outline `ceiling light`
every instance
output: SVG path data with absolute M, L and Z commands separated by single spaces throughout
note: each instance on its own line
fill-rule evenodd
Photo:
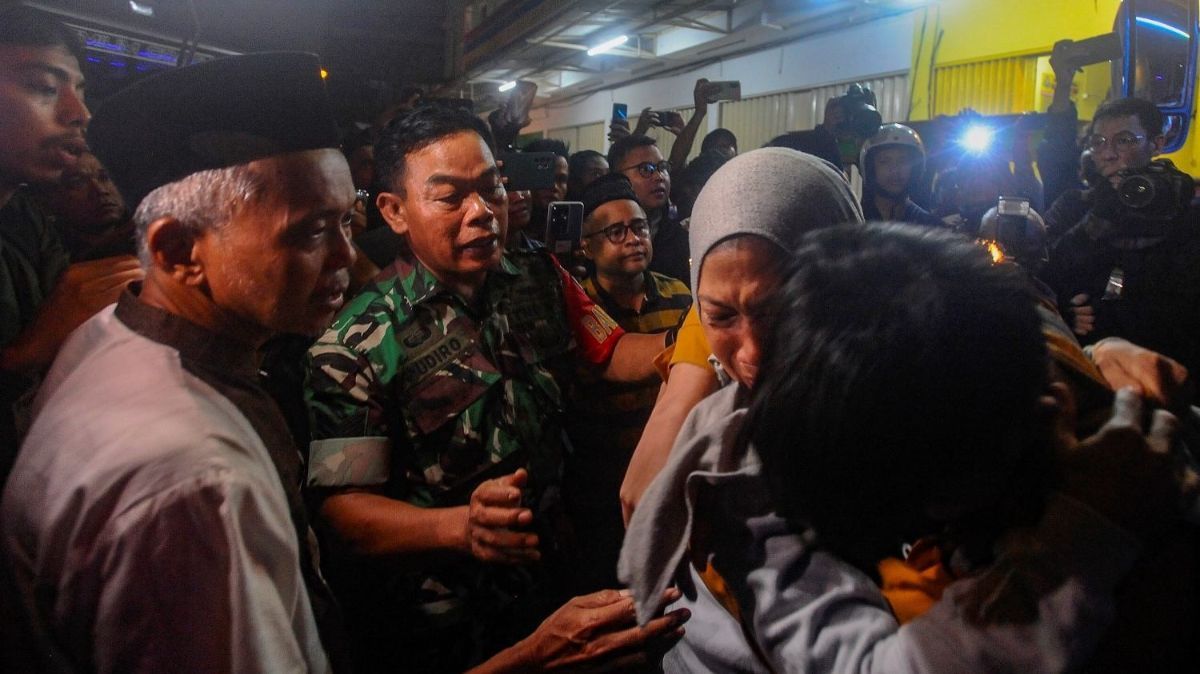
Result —
M 516 81 L 509 81 L 500 85 L 497 89 L 501 92 L 505 92 L 514 89 L 516 86 Z
M 142 16 L 149 17 L 154 17 L 154 8 L 152 4 L 135 2 L 135 0 L 129 0 L 129 4 L 131 11 Z
M 590 48 L 587 52 L 588 56 L 593 56 L 605 53 L 616 47 L 621 45 L 628 41 L 628 36 L 624 35 L 616 37 Z

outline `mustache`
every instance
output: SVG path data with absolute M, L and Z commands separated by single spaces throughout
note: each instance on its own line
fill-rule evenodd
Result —
M 84 137 L 81 133 L 65 133 L 53 136 L 43 141 L 42 147 L 48 149 L 55 149 L 61 147 L 75 154 L 80 154 L 91 151 Z

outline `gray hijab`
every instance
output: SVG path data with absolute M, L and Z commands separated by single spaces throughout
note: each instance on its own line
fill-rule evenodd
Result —
M 704 258 L 715 245 L 735 235 L 756 234 L 773 242 L 786 251 L 792 251 L 805 233 L 822 227 L 845 223 L 860 223 L 864 220 L 860 206 L 843 175 L 828 162 L 811 155 L 785 148 L 772 147 L 746 152 L 729 161 L 710 178 L 696 200 L 689 228 L 690 249 L 694 262 L 691 269 L 691 287 L 695 295 Z

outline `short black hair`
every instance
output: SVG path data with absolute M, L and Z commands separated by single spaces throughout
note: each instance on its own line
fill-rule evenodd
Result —
M 706 135 L 702 141 L 700 149 L 702 153 L 714 149 L 716 145 L 723 142 L 732 145 L 736 150 L 737 146 L 737 139 L 734 133 L 728 129 L 724 128 L 718 128 Z
M 567 145 L 563 140 L 552 138 L 544 138 L 531 141 L 521 149 L 525 152 L 551 152 L 564 159 L 569 159 L 569 150 Z
M 1136 116 L 1143 127 L 1152 139 L 1164 133 L 1164 118 L 1160 109 L 1151 101 L 1135 97 L 1126 97 L 1105 102 L 1098 107 L 1093 116 L 1092 124 L 1103 118 Z
M 692 186 L 698 192 L 718 170 L 729 160 L 726 156 L 714 150 L 704 151 L 685 166 L 678 174 L 678 180 L 676 184 L 681 186 L 686 185 Z
M 376 182 L 383 188 L 393 192 L 401 192 L 405 166 L 405 160 L 408 155 L 424 148 L 443 138 L 462 132 L 472 132 L 478 134 L 490 148 L 494 147 L 492 135 L 484 121 L 464 110 L 437 106 L 420 106 L 395 118 L 386 125 L 375 145 Z
M 1048 359 L 1032 292 L 1016 265 L 994 264 L 983 247 L 952 233 L 899 224 L 842 225 L 811 232 L 799 244 L 773 314 L 777 318 L 763 345 L 764 358 L 740 439 L 757 447 L 775 506 L 795 531 L 811 529 L 822 547 L 873 576 L 879 559 L 897 554 L 901 543 L 958 526 L 969 532 L 1027 524 L 1039 517 L 1055 474 L 1049 427 L 1038 414 L 1037 402 L 1048 381 Z M 949 522 L 928 517 L 932 505 L 958 511 Z
M 626 156 L 637 148 L 656 145 L 656 140 L 648 136 L 638 134 L 636 135 L 630 135 L 623 138 L 619 139 L 610 146 L 607 157 L 610 168 L 610 172 L 619 173 L 620 171 L 619 165 L 623 162 Z
M 606 155 L 594 150 L 581 150 L 570 155 L 568 162 L 568 200 L 577 200 L 583 189 L 582 182 L 585 166 L 590 162 L 598 159 L 607 163 Z
M 15 4 L 0 8 L 0 44 L 14 46 L 51 47 L 62 47 L 72 54 L 82 66 L 85 59 L 83 44 L 78 35 L 64 24 L 53 14 L 23 5 Z

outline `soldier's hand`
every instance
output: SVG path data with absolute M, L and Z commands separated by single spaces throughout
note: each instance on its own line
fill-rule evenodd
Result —
M 539 540 L 537 534 L 521 530 L 533 524 L 533 511 L 521 506 L 521 490 L 529 479 L 525 469 L 518 469 L 514 473 L 482 483 L 473 491 L 467 513 L 465 539 L 467 549 L 471 555 L 485 562 L 512 564 L 520 564 L 538 560 L 540 556 L 538 549 Z
M 1111 418 L 1099 431 L 1063 453 L 1062 459 L 1065 475 L 1064 491 L 1094 508 L 1109 519 L 1143 538 L 1150 537 L 1181 515 L 1184 508 L 1195 501 L 1200 480 L 1174 445 L 1179 423 L 1169 412 L 1158 410 L 1151 416 L 1149 432 L 1143 431 L 1143 402 L 1131 388 L 1123 388 L 1116 393 Z
M 1090 297 L 1085 294 L 1078 294 L 1071 298 L 1068 313 L 1071 320 L 1071 328 L 1077 335 L 1084 336 L 1093 331 L 1095 327 L 1095 309 L 1090 303 Z
M 1168 357 L 1120 338 L 1111 337 L 1100 340 L 1091 347 L 1092 360 L 1113 389 L 1131 387 L 1140 395 L 1175 413 L 1185 413 L 1193 398 L 1193 391 L 1186 367 Z
M 573 598 L 544 621 L 533 634 L 517 645 L 526 652 L 526 662 L 530 670 L 544 671 L 570 667 L 572 671 L 624 667 L 651 661 L 669 649 L 683 634 L 682 625 L 691 617 L 688 609 L 679 609 L 651 621 L 644 627 L 637 627 L 634 603 L 628 592 L 609 589 Z M 663 595 L 667 603 L 678 600 L 680 592 L 671 587 Z

